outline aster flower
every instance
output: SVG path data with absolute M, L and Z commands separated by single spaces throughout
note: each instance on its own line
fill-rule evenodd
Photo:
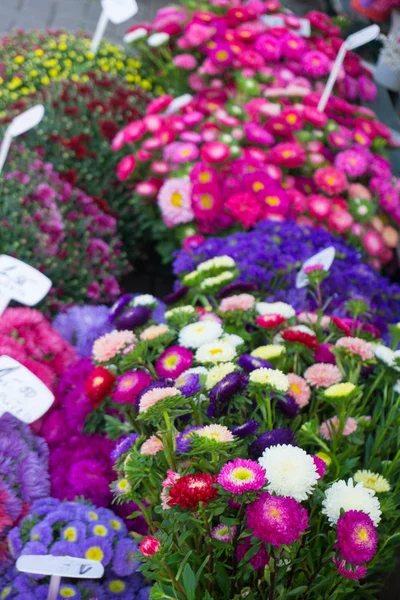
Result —
M 320 429 L 320 434 L 327 440 L 333 440 L 334 434 L 338 432 L 340 425 L 340 421 L 338 417 L 334 416 L 321 424 Z M 357 420 L 351 417 L 348 417 L 344 425 L 342 433 L 343 436 L 346 437 L 350 435 L 356 431 L 358 426 Z
M 245 371 L 249 373 L 257 369 L 263 368 L 272 369 L 273 365 L 269 362 L 260 358 L 255 357 L 247 354 L 244 354 L 239 357 L 238 361 L 238 365 Z
M 219 309 L 223 313 L 231 311 L 245 311 L 250 310 L 254 307 L 255 303 L 254 297 L 249 294 L 243 294 L 235 295 L 224 298 L 220 304 Z
M 261 434 L 252 444 L 249 449 L 249 454 L 253 459 L 257 459 L 261 457 L 264 451 L 268 448 L 281 445 L 290 445 L 295 446 L 295 436 L 292 430 L 282 427 Z
M 324 363 L 318 363 L 313 365 L 306 370 L 304 374 L 304 378 L 309 384 L 318 388 L 327 388 L 342 381 L 342 374 L 339 368 L 335 365 Z
M 152 379 L 147 372 L 135 370 L 137 371 L 129 371 L 117 378 L 115 388 L 112 395 L 113 401 L 119 403 L 128 403 L 135 404 L 138 394 L 147 386 L 151 383 Z
M 344 398 L 348 398 L 353 395 L 354 391 L 357 389 L 355 385 L 349 382 L 344 382 L 335 384 L 327 388 L 324 392 L 324 397 L 334 400 L 341 400 Z
M 376 497 L 374 491 L 364 487 L 362 483 L 358 483 L 354 486 L 353 480 L 349 479 L 346 484 L 345 480 L 340 480 L 334 483 L 326 490 L 323 505 L 322 513 L 327 516 L 330 523 L 334 525 L 339 521 L 342 508 L 345 512 L 350 510 L 361 511 L 369 516 L 376 527 L 379 523 L 381 518 L 380 502 Z
M 187 325 L 179 332 L 179 344 L 185 347 L 197 349 L 201 346 L 215 341 L 220 338 L 223 332 L 222 326 L 218 322 L 206 320 L 207 321 L 198 322 Z
M 340 561 L 333 556 L 333 561 L 337 566 L 337 571 L 339 574 L 347 579 L 355 580 L 356 581 L 362 578 L 365 578 L 367 574 L 367 567 L 363 566 L 359 566 L 351 567 L 353 566 L 348 566 L 345 560 Z
M 361 338 L 355 337 L 343 337 L 336 342 L 335 346 L 339 348 L 343 348 L 348 351 L 351 355 L 355 355 L 360 357 L 364 361 L 370 360 L 374 357 L 374 353 L 373 348 L 371 343 L 367 342 Z
M 127 330 L 134 329 L 143 325 L 151 318 L 152 310 L 147 306 L 142 306 L 140 305 L 127 308 L 127 309 L 122 311 L 120 315 L 115 319 L 115 325 L 118 330 Z
M 301 377 L 293 373 L 288 373 L 289 388 L 288 393 L 295 401 L 300 408 L 302 408 L 308 405 L 311 395 L 311 391 L 305 380 Z
M 168 228 L 181 224 L 190 222 L 194 219 L 194 215 L 191 203 L 191 194 L 192 186 L 189 180 L 181 178 L 172 178 L 165 181 L 158 193 L 158 204 L 164 221 Z
M 264 544 L 262 543 L 259 551 L 248 561 L 252 566 L 254 570 L 264 569 L 269 561 L 269 556 Z M 237 560 L 242 561 L 251 547 L 251 536 L 245 538 L 238 544 L 237 549 Z
M 317 337 L 313 334 L 310 334 L 300 330 L 291 329 L 287 329 L 281 333 L 282 339 L 287 342 L 300 344 L 314 351 L 317 349 L 318 345 Z
M 227 375 L 212 388 L 209 394 L 210 404 L 207 411 L 208 418 L 216 417 L 220 417 L 227 414 L 229 402 L 234 395 L 244 390 L 248 381 L 247 376 L 239 372 L 232 372 Z
M 157 340 L 166 334 L 170 331 L 167 325 L 163 324 L 157 325 L 152 325 L 143 330 L 139 336 L 142 341 L 150 342 L 156 340 Z
M 291 305 L 284 302 L 260 302 L 255 305 L 258 315 L 279 315 L 285 319 L 289 319 L 295 316 L 296 312 L 294 308 Z
M 97 407 L 106 397 L 112 391 L 116 377 L 107 369 L 101 366 L 95 368 L 86 380 L 85 385 L 85 389 L 86 393 L 93 403 L 94 407 Z
M 148 438 L 148 439 L 144 441 L 140 449 L 140 453 L 143 455 L 153 456 L 164 449 L 163 443 L 157 436 L 153 435 Z
M 183 397 L 178 389 L 174 387 L 166 387 L 162 388 L 155 388 L 148 391 L 140 397 L 138 410 L 140 414 L 146 414 L 149 410 L 153 413 L 156 406 L 160 409 L 160 405 L 164 405 L 166 400 L 170 399 L 169 406 L 172 406 L 171 401 L 173 401 L 173 405 L 180 404 Z
M 251 504 L 248 508 L 246 514 L 247 527 L 252 530 L 254 536 L 273 546 L 279 547 L 284 544 L 291 544 L 299 540 L 301 534 L 307 529 L 308 523 L 308 515 L 306 510 L 292 498 L 288 497 L 278 497 L 266 492 L 260 495 L 258 499 Z
M 328 166 L 330 167 L 324 167 L 315 171 L 314 176 L 314 180 L 317 186 L 325 193 L 329 196 L 335 196 L 340 194 L 346 190 L 348 186 L 348 182 L 345 174 L 334 167 Z
M 313 458 L 302 449 L 291 445 L 277 445 L 266 449 L 258 462 L 265 470 L 267 478 L 269 490 L 281 496 L 289 496 L 294 498 L 299 501 L 305 500 L 313 491 L 319 477 Z
M 219 341 L 204 344 L 198 348 L 196 353 L 195 358 L 198 363 L 209 363 L 213 364 L 222 362 L 226 363 L 232 361 L 236 355 L 236 349 L 228 342 Z
M 340 516 L 337 523 L 337 541 L 336 546 L 342 559 L 354 565 L 358 565 L 370 561 L 376 553 L 378 544 L 378 534 L 375 525 L 369 516 L 362 511 L 354 510 L 349 510 Z
M 286 322 L 286 319 L 280 315 L 275 315 L 267 314 L 265 315 L 260 315 L 256 320 L 256 324 L 265 329 L 274 329 L 282 324 Z
M 112 558 L 112 548 L 111 544 L 109 540 L 96 537 L 90 537 L 82 542 L 81 546 L 83 554 L 83 557 L 89 560 L 93 560 L 100 561 L 105 567 L 109 564 Z
M 73 543 L 79 543 L 85 539 L 86 535 L 86 525 L 80 521 L 76 520 L 77 521 L 71 521 L 64 526 L 60 533 L 60 536 L 62 540 Z
M 202 427 L 196 431 L 196 436 L 210 440 L 219 444 L 222 443 L 229 443 L 234 441 L 234 437 L 229 429 L 225 426 L 217 424 L 213 424 Z
M 226 490 L 234 494 L 240 495 L 250 491 L 258 491 L 266 484 L 265 470 L 258 464 L 252 460 L 236 459 L 234 461 L 226 463 L 223 467 L 218 476 L 217 482 Z
M 78 354 L 83 357 L 91 357 L 93 344 L 98 338 L 111 331 L 113 327 L 109 320 L 109 308 L 103 305 L 93 306 L 86 306 L 73 306 L 64 313 L 58 314 L 53 322 L 53 326 L 62 336 L 67 341 L 75 346 Z
M 255 434 L 260 425 L 256 420 L 250 420 L 243 423 L 232 428 L 232 434 L 236 437 L 242 438 L 243 437 L 247 437 Z
M 136 342 L 136 336 L 130 331 L 119 331 L 115 330 L 106 334 L 94 342 L 92 356 L 96 362 L 107 362 L 113 358 L 127 346 Z
M 378 493 L 390 492 L 390 485 L 387 479 L 381 475 L 373 472 L 369 470 L 358 470 L 354 475 L 354 481 L 357 483 L 362 483 L 364 487 L 372 490 Z
M 208 390 L 212 389 L 215 385 L 230 373 L 234 372 L 236 368 L 235 364 L 231 362 L 226 363 L 222 363 L 217 365 L 213 367 L 207 372 L 206 379 L 206 389 Z
M 186 348 L 181 346 L 171 346 L 165 350 L 157 360 L 155 366 L 158 377 L 164 378 L 169 377 L 176 380 L 182 373 L 191 367 L 193 358 L 193 353 Z
M 177 435 L 176 439 L 177 453 L 179 454 L 187 452 L 191 450 L 192 444 L 192 435 L 202 427 L 200 426 L 187 427 L 182 433 Z
M 198 373 L 192 372 L 189 370 L 183 373 L 177 378 L 175 382 L 176 386 L 184 396 L 192 396 L 199 392 L 203 387 L 200 382 L 200 378 Z
M 119 540 L 115 547 L 112 565 L 113 570 L 119 577 L 125 577 L 134 573 L 139 565 L 139 563 L 135 556 L 138 549 L 137 544 L 132 540 L 126 538 Z
M 263 346 L 258 347 L 251 352 L 251 356 L 255 358 L 261 359 L 266 361 L 275 359 L 283 355 L 286 351 L 285 345 L 277 344 L 271 344 Z
M 260 368 L 262 369 L 257 369 L 251 372 L 249 376 L 249 382 L 264 387 L 269 387 L 274 391 L 286 393 L 288 391 L 289 385 L 288 379 L 286 375 L 280 370 L 272 369 Z
M 216 482 L 216 476 L 212 476 L 206 473 L 195 473 L 197 474 L 183 476 L 179 478 L 169 492 L 170 496 L 169 504 L 171 507 L 178 506 L 185 510 L 196 510 L 200 502 L 206 504 L 214 499 L 218 496 L 218 490 L 213 486 Z
M 111 459 L 114 463 L 125 454 L 129 451 L 129 450 L 136 442 L 140 437 L 138 434 L 134 433 L 124 437 L 117 441 L 110 455 Z
M 229 526 L 222 523 L 213 528 L 211 533 L 211 537 L 219 541 L 224 542 L 232 542 L 233 539 L 236 533 L 236 526 Z

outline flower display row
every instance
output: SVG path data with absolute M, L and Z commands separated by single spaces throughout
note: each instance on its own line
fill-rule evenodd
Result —
M 397 474 L 399 469 L 397 435 L 398 355 L 380 339 L 380 330 L 362 319 L 368 308 L 360 298 L 352 301 L 353 318 L 336 317 L 320 306 L 311 312 L 298 312 L 285 301 L 269 302 L 251 285 L 237 281 L 238 267 L 230 256 L 219 256 L 198 264 L 195 270 L 185 274 L 165 314 L 165 324 L 157 324 L 150 318 L 155 299 L 143 296 L 143 304 L 129 309 L 130 327 L 105 334 L 93 346 L 94 369 L 87 375 L 85 389 L 92 408 L 86 423 L 114 439 L 124 434 L 112 453 L 120 474 L 113 487 L 119 502 L 136 501 L 147 523 L 149 534 L 139 545 L 145 575 L 157 581 L 151 596 L 184 598 L 225 597 L 275 598 L 295 592 L 306 598 L 344 593 L 343 577 L 347 578 L 346 590 L 373 596 L 380 587 L 384 569 L 395 557 L 395 517 L 398 500 Z M 318 264 L 306 271 L 311 295 L 326 302 L 320 287 L 331 275 Z M 116 319 L 123 317 L 127 304 L 122 301 L 113 309 Z M 397 325 L 390 328 L 394 348 L 399 338 Z

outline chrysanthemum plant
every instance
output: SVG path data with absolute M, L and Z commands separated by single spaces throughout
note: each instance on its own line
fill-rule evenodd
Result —
M 85 387 L 96 408 L 98 424 L 103 418 L 114 437 L 125 432 L 114 453 L 119 477 L 114 486 L 118 503 L 135 500 L 146 519 L 150 534 L 139 544 L 144 573 L 155 582 L 152 598 L 201 599 L 343 598 L 357 593 L 366 598 L 375 598 L 385 572 L 394 563 L 398 520 L 400 455 L 397 430 L 399 423 L 397 380 L 400 362 L 396 352 L 379 341 L 380 332 L 362 321 L 363 304 L 356 301 L 349 307 L 357 318 L 341 319 L 328 315 L 323 305 L 313 313 L 297 313 L 288 303 L 265 303 L 249 285 L 236 283 L 236 264 L 225 255 L 205 262 L 183 278 L 182 285 L 167 301 L 175 306 L 166 312 L 166 325 L 154 325 L 143 317 L 143 302 L 150 307 L 154 299 L 147 297 L 129 310 L 141 309 L 142 319 L 133 331 L 119 330 L 100 338 L 93 347 L 96 366 Z M 309 272 L 309 285 L 316 297 L 320 281 L 327 273 Z M 116 324 L 123 316 L 124 306 L 116 309 Z

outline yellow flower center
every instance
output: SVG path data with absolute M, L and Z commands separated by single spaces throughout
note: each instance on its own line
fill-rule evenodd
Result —
M 204 208 L 208 209 L 212 207 L 212 200 L 210 195 L 208 194 L 203 194 L 202 196 L 201 194 L 200 200 L 203 207 Z
M 59 592 L 61 597 L 66 598 L 72 598 L 76 596 L 75 590 L 71 589 L 73 588 L 63 587 Z
M 267 204 L 271 206 L 278 206 L 280 202 L 279 198 L 276 196 L 267 196 L 265 199 L 266 204 Z
M 118 521 L 114 520 L 110 520 L 109 522 L 112 528 L 116 530 L 117 530 L 121 529 L 121 525 Z
M 171 204 L 179 209 L 182 205 L 183 196 L 178 192 L 174 192 L 171 197 Z
M 77 538 L 77 531 L 75 527 L 70 527 L 66 528 L 63 534 L 65 540 L 66 539 L 68 541 L 75 542 Z
M 94 386 L 100 386 L 104 381 L 104 377 L 100 376 L 98 376 L 94 378 L 93 383 Z
M 334 184 L 336 180 L 334 176 L 328 176 L 326 179 L 326 180 L 329 185 L 333 185 Z
M 181 156 L 184 157 L 189 156 L 191 152 L 190 149 L 186 149 L 188 148 L 181 150 Z
M 106 537 L 108 533 L 108 531 L 106 527 L 102 525 L 96 525 L 93 529 L 94 534 L 97 535 L 101 537 Z
M 293 114 L 289 114 L 291 115 L 288 115 L 286 120 L 287 120 L 288 123 L 293 124 L 297 122 L 297 116 Z
M 243 481 L 248 481 L 252 479 L 253 475 L 251 471 L 247 469 L 243 468 L 236 468 L 232 473 L 233 477 L 238 480 Z
M 368 532 L 365 528 L 360 528 L 357 534 L 360 541 L 368 541 L 369 537 Z
M 254 182 L 253 187 L 253 191 L 256 192 L 260 191 L 264 189 L 264 184 L 260 182 L 256 181 L 258 182 Z
M 8 597 L 12 590 L 11 586 L 4 588 L 2 592 L 0 597 L 2 600 Z
M 214 348 L 216 349 L 211 349 L 210 352 L 211 355 L 214 356 L 222 353 L 222 349 L 218 348 Z
M 290 150 L 284 150 L 282 153 L 283 158 L 290 158 L 292 155 L 292 151 Z
M 110 591 L 114 593 L 119 593 L 124 591 L 126 587 L 126 584 L 121 580 L 111 580 L 108 586 Z
M 223 50 L 216 52 L 216 57 L 218 61 L 223 61 L 227 60 L 229 56 L 227 52 Z
M 299 394 L 301 390 L 300 389 L 299 385 L 298 385 L 294 383 L 290 384 L 290 387 L 295 394 Z
M 298 47 L 298 45 L 297 41 L 293 40 L 290 40 L 288 43 L 289 47 L 294 48 L 294 49 Z
M 98 520 L 99 517 L 98 517 L 97 513 L 93 512 L 95 511 L 90 511 L 88 514 L 89 518 L 92 520 Z
M 85 554 L 85 558 L 89 560 L 93 560 L 100 561 L 104 558 L 104 554 L 101 548 L 97 546 L 94 546 L 89 548 L 88 549 Z
M 178 359 L 178 357 L 174 355 L 170 355 L 172 356 L 168 356 L 165 360 L 165 365 L 170 368 L 172 368 L 176 366 Z
M 199 176 L 199 181 L 202 183 L 207 183 L 211 180 L 211 176 L 209 172 L 201 172 Z

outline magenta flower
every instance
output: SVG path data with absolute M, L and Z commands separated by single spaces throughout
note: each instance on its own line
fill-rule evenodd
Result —
M 209 54 L 209 58 L 213 65 L 225 68 L 229 66 L 233 63 L 234 57 L 234 53 L 229 44 L 222 42 L 218 42 L 213 50 Z
M 232 214 L 234 218 L 242 224 L 246 229 L 253 226 L 261 219 L 263 212 L 262 205 L 255 195 L 249 192 L 239 192 L 229 196 L 229 197 L 225 204 L 226 209 Z
M 335 167 L 342 171 L 350 177 L 354 178 L 359 177 L 365 174 L 367 170 L 368 166 L 368 162 L 366 156 L 362 153 L 358 152 L 354 149 L 350 149 L 339 153 L 335 158 Z
M 243 494 L 250 491 L 256 491 L 262 489 L 266 482 L 265 470 L 257 463 L 251 460 L 240 459 L 236 459 L 225 464 L 218 476 L 217 482 L 226 490 L 234 494 Z
M 190 142 L 172 142 L 165 147 L 163 154 L 165 160 L 175 164 L 179 164 L 188 162 L 196 160 L 199 154 L 198 147 L 194 143 Z
M 119 403 L 129 403 L 134 404 L 139 393 L 147 386 L 151 383 L 152 379 L 150 375 L 146 372 L 136 370 L 138 371 L 130 371 L 117 378 L 115 390 L 112 394 L 113 401 Z
M 348 186 L 348 182 L 345 174 L 340 170 L 332 166 L 328 166 L 317 170 L 314 174 L 314 180 L 317 186 L 325 193 L 330 196 L 338 195 L 346 190 Z
M 281 44 L 280 40 L 276 37 L 266 33 L 259 36 L 256 40 L 254 44 L 254 49 L 268 62 L 272 62 L 279 63 L 281 56 Z
M 303 165 L 306 159 L 306 154 L 304 149 L 300 145 L 295 142 L 284 142 L 276 145 L 272 148 L 271 153 L 271 159 L 274 164 L 291 168 L 299 167 Z
M 335 558 L 332 558 L 333 562 L 337 565 L 337 571 L 339 574 L 347 579 L 358 580 L 365 577 L 367 573 L 367 568 L 363 565 L 352 568 L 352 567 L 346 564 L 346 561 L 342 560 L 342 562 Z
M 197 64 L 197 60 L 190 54 L 180 54 L 173 58 L 173 63 L 176 67 L 181 68 L 185 70 L 192 70 L 196 68 Z
M 219 164 L 225 162 L 228 158 L 230 154 L 230 147 L 226 144 L 220 142 L 214 141 L 216 142 L 206 142 L 202 147 L 200 153 L 203 160 L 208 163 L 214 163 Z
M 297 501 L 290 497 L 284 497 L 272 496 L 269 492 L 264 492 L 248 507 L 246 515 L 248 528 L 253 530 L 253 535 L 269 544 L 279 547 L 284 544 L 291 544 L 299 540 L 302 533 L 307 529 L 308 523 L 308 515 L 306 510 Z
M 270 132 L 266 131 L 263 127 L 251 122 L 245 124 L 244 130 L 245 136 L 248 142 L 254 143 L 266 146 L 272 146 L 274 142 L 274 138 Z
M 203 162 L 197 162 L 192 169 L 189 176 L 193 184 L 215 184 L 219 183 L 219 178 L 218 171 L 214 168 Z
M 136 163 L 135 159 L 133 155 L 127 155 L 118 163 L 117 168 L 117 176 L 120 181 L 126 180 L 134 170 Z
M 208 184 L 203 185 L 199 184 L 193 186 L 192 195 L 192 201 L 193 211 L 196 218 L 207 220 L 214 218 L 220 212 L 222 204 L 222 197 L 220 189 L 218 185 Z
M 323 77 L 329 73 L 331 67 L 331 63 L 329 59 L 326 55 L 321 52 L 317 51 L 311 51 L 304 53 L 301 59 L 301 63 L 303 68 L 303 72 L 307 75 L 312 77 L 319 78 Z
M 157 374 L 160 378 L 170 378 L 174 379 L 178 378 L 181 374 L 192 366 L 193 358 L 192 352 L 186 348 L 179 346 L 171 346 L 165 350 L 157 360 L 155 365 Z
M 354 565 L 358 565 L 370 561 L 376 553 L 378 544 L 378 537 L 377 530 L 369 515 L 361 511 L 355 510 L 351 510 L 344 513 L 339 519 L 337 523 L 337 540 L 336 547 L 339 549 L 340 557 L 346 561 Z

